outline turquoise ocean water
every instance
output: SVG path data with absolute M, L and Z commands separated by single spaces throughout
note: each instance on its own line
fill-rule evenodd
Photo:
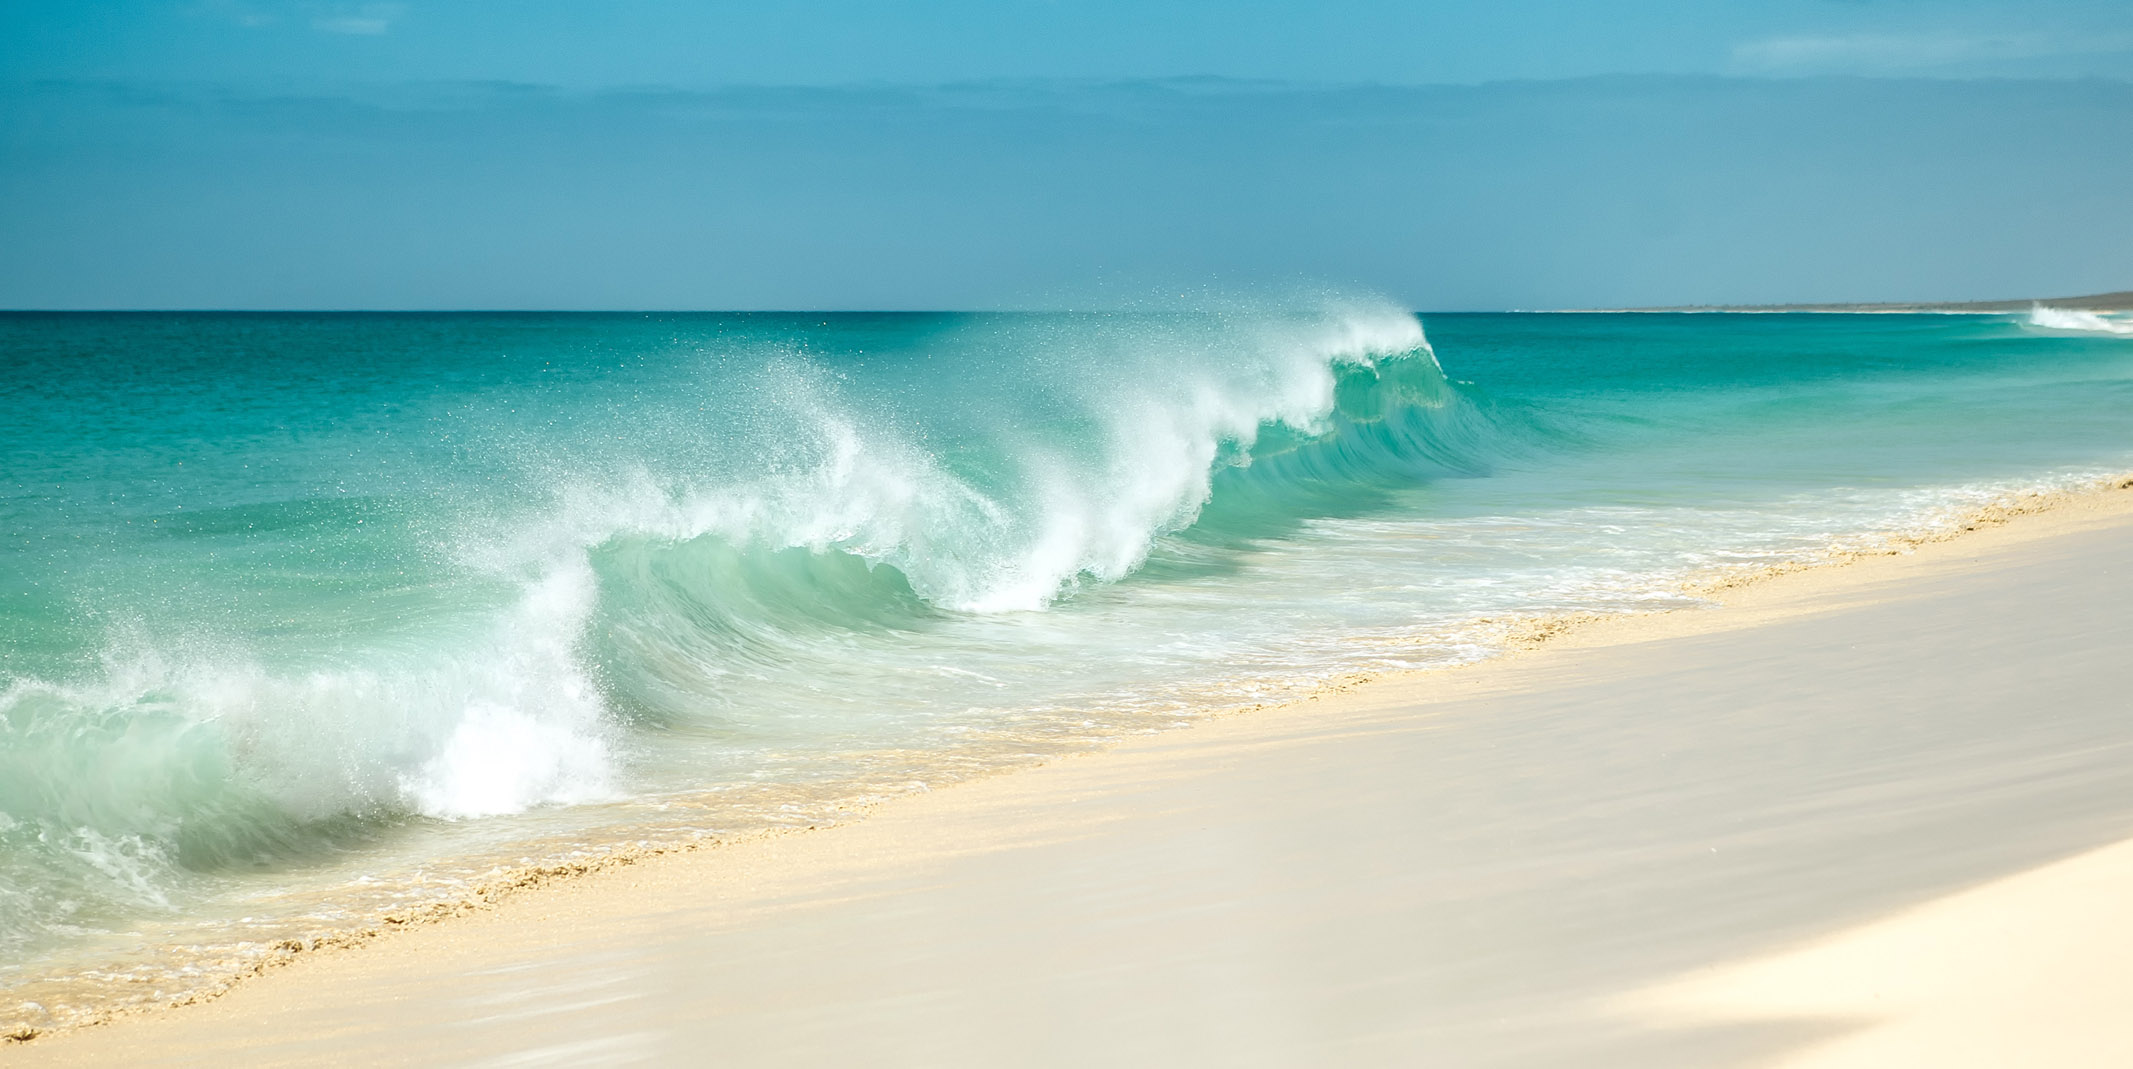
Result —
M 1682 580 L 1928 531 L 2011 492 L 2079 484 L 2133 467 L 2133 325 L 2094 315 L 1411 314 L 1371 300 L 1096 314 L 0 314 L 0 987 L 0 1018 L 51 1024 L 84 1007 L 182 993 L 288 937 L 367 925 L 387 910 L 453 897 L 491 868 L 834 818 L 842 807 L 1242 705 L 1299 696 L 1351 674 L 1450 664 L 1487 656 L 1509 618 L 1686 606 Z

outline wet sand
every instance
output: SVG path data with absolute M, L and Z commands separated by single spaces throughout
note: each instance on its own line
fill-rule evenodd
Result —
M 1308 703 L 1233 717 L 888 804 L 859 824 L 652 859 L 509 899 L 497 908 L 280 968 L 218 1000 L 0 1049 L 9 1064 L 1172 1064 L 1319 1065 L 2126 1064 L 2133 962 L 2133 802 L 2133 493 L 2113 491 L 1899 556 L 1787 575 L 1728 593 L 1725 608 L 1604 622 L 1481 667 L 1381 681 Z

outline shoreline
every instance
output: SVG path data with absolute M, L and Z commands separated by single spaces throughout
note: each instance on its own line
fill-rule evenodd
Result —
M 1502 620 L 1502 651 L 1488 658 L 1455 666 L 1374 674 L 1338 680 L 1296 700 L 1212 712 L 1182 726 L 1126 735 L 1032 765 L 1012 765 L 977 773 L 942 786 L 847 809 L 852 818 L 820 829 L 861 827 L 880 814 L 1062 765 L 1104 760 L 1124 748 L 1188 744 L 1195 732 L 1266 719 L 1289 719 L 1327 706 L 1405 700 L 1429 704 L 1428 692 L 1492 685 L 1491 677 L 1522 671 L 1533 651 L 1576 650 L 1731 630 L 1815 610 L 1800 605 L 1848 585 L 1845 576 L 1857 565 L 1918 563 L 1919 550 L 1937 558 L 1945 547 L 1971 547 L 2003 537 L 2042 538 L 2034 518 L 2059 516 L 2041 526 L 2064 530 L 2133 514 L 2133 476 L 2102 480 L 2094 489 L 2019 495 L 1983 509 L 1935 534 L 1890 537 L 1878 545 L 1833 551 L 1820 558 L 1691 580 L 1682 585 L 1683 595 L 1717 602 L 1712 611 L 1669 610 L 1620 614 L 1573 613 Z M 453 928 L 460 919 L 484 917 L 580 885 L 700 858 L 767 848 L 780 842 L 828 838 L 798 835 L 809 826 L 728 838 L 705 837 L 686 844 L 617 849 L 595 858 L 496 873 L 460 899 L 385 915 L 376 927 L 272 947 L 270 955 L 209 987 L 169 1003 L 125 1008 L 62 1029 L 16 1031 L 2 1047 L 42 1050 L 67 1036 L 142 1019 L 164 1019 L 237 990 L 275 986 L 250 982 L 294 964 L 342 958 L 357 947 L 391 947 L 400 933 Z M 1890 582 L 1887 576 L 1857 577 L 1854 586 Z

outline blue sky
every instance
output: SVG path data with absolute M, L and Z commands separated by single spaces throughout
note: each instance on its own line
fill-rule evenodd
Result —
M 934 0 L 899 3 L 779 3 L 768 0 L 396 0 L 70 0 L 14 0 L 0 16 L 0 63 L 20 76 L 194 79 L 502 80 L 560 86 L 917 83 L 1002 78 L 1145 78 L 1190 75 L 1330 82 L 1457 83 L 1626 73 L 2003 77 L 2133 76 L 2133 7 L 2120 0 L 1621 0 L 1494 0 L 1490 2 L 1306 2 L 1299 0 Z
M 2118 3 L 990 3 L 857 4 L 153 2 L 17 3 L 0 10 L 0 307 L 981 307 L 1075 303 L 1142 288 L 1329 285 L 1384 293 L 1424 308 L 1998 296 L 2133 286 L 2133 220 L 2124 191 L 2133 167 L 2133 5 Z

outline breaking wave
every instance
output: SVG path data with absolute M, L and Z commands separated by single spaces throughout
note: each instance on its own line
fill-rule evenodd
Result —
M 2133 335 L 2133 320 L 2091 311 L 2058 308 L 2036 305 L 2029 314 L 2028 323 L 2034 327 L 2047 330 L 2126 336 Z
M 1429 474 L 1486 465 L 1490 420 L 1446 381 L 1414 316 L 1369 305 L 1300 315 L 1070 317 L 944 327 L 873 378 L 857 377 L 793 344 L 758 345 L 709 360 L 676 391 L 593 420 L 493 422 L 476 439 L 502 477 L 428 493 L 415 509 L 440 516 L 426 559 L 434 605 L 291 653 L 251 631 L 137 620 L 108 627 L 95 668 L 64 679 L 15 674 L 0 692 L 0 949 L 116 910 L 156 909 L 194 874 L 301 858 L 380 821 L 480 817 L 620 797 L 631 785 L 618 734 L 632 724 L 758 723 L 787 714 L 777 699 L 809 671 L 941 622 L 1038 613 L 1081 592 L 1125 582 L 1151 563 L 1178 568 L 1346 510 Z

